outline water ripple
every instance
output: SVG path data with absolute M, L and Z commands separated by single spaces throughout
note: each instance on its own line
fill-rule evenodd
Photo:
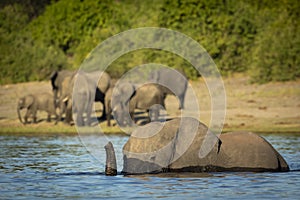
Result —
M 78 138 L 73 136 L 55 137 L 28 137 L 0 136 L 0 199 L 27 199 L 60 198 L 58 199 L 75 198 L 87 199 L 96 198 L 118 198 L 122 199 L 141 198 L 152 199 L 156 198 L 165 199 L 247 199 L 268 199 L 275 198 L 298 199 L 300 192 L 298 188 L 300 184 L 300 137 L 279 135 L 266 135 L 265 138 L 280 152 L 290 165 L 292 171 L 285 173 L 221 173 L 191 174 L 187 173 L 181 174 L 169 174 L 134 176 L 125 176 L 119 175 L 114 177 L 104 176 L 104 167 L 105 153 L 99 153 L 99 159 L 93 158 L 87 151 Z M 116 137 L 111 137 L 117 151 L 118 164 L 119 172 L 122 168 L 122 156 L 121 147 L 128 138 Z

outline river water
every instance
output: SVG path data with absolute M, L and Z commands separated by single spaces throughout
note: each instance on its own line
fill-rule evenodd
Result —
M 299 199 L 300 193 L 300 136 L 284 135 L 263 135 L 283 156 L 289 164 L 292 171 L 284 173 L 227 173 L 189 174 L 177 174 L 162 176 L 153 175 L 137 176 L 126 176 L 120 175 L 113 177 L 103 176 L 105 157 L 103 146 L 95 148 L 98 153 L 92 155 L 87 151 L 94 148 L 85 141 L 97 141 L 91 136 L 84 136 L 80 137 L 74 136 L 0 136 L 0 199 L 42 199 L 46 198 L 69 199 L 89 199 L 93 198 L 100 199 L 120 198 L 121 199 L 140 198 L 153 199 L 157 198 L 164 199 L 266 199 L 282 198 L 287 199 Z M 97 137 L 97 139 L 104 141 L 111 140 L 115 147 L 118 160 L 118 171 L 122 171 L 122 159 L 121 148 L 128 138 L 124 136 Z

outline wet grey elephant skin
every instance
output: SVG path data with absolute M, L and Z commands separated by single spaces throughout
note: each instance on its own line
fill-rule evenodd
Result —
M 157 121 L 159 116 L 159 112 L 161 107 L 165 108 L 164 101 L 164 95 L 160 88 L 156 84 L 152 83 L 145 84 L 141 86 L 136 88 L 132 83 L 121 83 L 114 88 L 114 92 L 112 91 L 109 92 L 110 96 L 108 95 L 106 104 L 107 106 L 111 105 L 111 108 L 107 108 L 107 110 L 112 111 L 115 118 L 120 126 L 125 126 L 127 125 L 132 126 L 135 121 L 134 111 L 137 109 L 146 110 L 149 114 L 149 118 L 153 120 L 153 121 Z M 110 116 L 108 116 L 108 126 L 110 126 Z M 110 99 L 111 98 L 111 104 L 109 103 Z M 110 115 L 110 112 L 107 114 Z
M 33 94 L 27 95 L 23 97 L 18 100 L 17 111 L 18 117 L 21 123 L 26 124 L 29 122 L 28 120 L 30 116 L 32 119 L 33 123 L 37 123 L 37 111 L 45 111 L 48 113 L 47 120 L 49 123 L 51 120 L 51 115 L 54 115 L 56 119 L 57 118 L 56 109 L 53 100 L 53 95 L 49 93 L 36 93 L 38 94 Z M 26 109 L 26 113 L 24 117 L 24 122 L 23 120 L 20 111 L 20 110 L 25 109 Z
M 184 109 L 184 104 L 185 96 L 188 84 L 188 81 L 186 77 L 183 73 L 178 71 L 174 69 L 167 68 L 163 68 L 153 71 L 149 76 L 149 80 L 162 86 L 164 86 L 160 88 L 163 90 L 166 98 L 166 95 L 174 95 L 178 97 L 179 101 L 179 109 Z
M 134 130 L 128 141 L 123 148 L 123 157 L 124 161 L 123 174 L 141 174 L 171 172 L 209 172 L 232 171 L 271 172 L 280 172 L 289 171 L 289 166 L 282 156 L 263 138 L 251 132 L 236 132 L 221 134 L 219 138 L 209 131 L 207 127 L 196 119 L 190 118 L 176 118 L 166 122 L 164 126 L 160 123 L 154 122 L 138 128 Z M 209 145 L 203 146 L 204 139 Z

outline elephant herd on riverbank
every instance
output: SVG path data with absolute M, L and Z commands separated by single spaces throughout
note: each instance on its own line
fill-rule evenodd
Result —
M 17 112 L 20 122 L 25 124 L 30 123 L 29 118 L 32 118 L 31 122 L 37 123 L 37 111 L 46 111 L 48 114 L 47 122 L 51 120 L 51 116 L 55 116 L 56 123 L 62 121 L 71 125 L 73 117 L 77 126 L 91 126 L 93 122 L 91 118 L 94 102 L 102 102 L 102 115 L 99 120 L 107 120 L 107 125 L 111 126 L 112 113 L 119 125 L 124 126 L 132 126 L 134 122 L 134 115 L 135 109 L 140 109 L 148 111 L 151 120 L 158 120 L 160 107 L 165 107 L 164 100 L 169 93 L 178 96 L 179 102 L 179 108 L 182 109 L 184 105 L 184 99 L 187 88 L 187 80 L 183 74 L 171 69 L 161 69 L 151 72 L 148 83 L 141 86 L 136 85 L 130 82 L 123 82 L 117 85 L 112 84 L 111 76 L 106 72 L 98 71 L 91 72 L 60 70 L 52 72 L 50 80 L 51 80 L 52 92 L 27 95 L 19 99 L 17 108 Z M 24 120 L 20 113 L 20 109 L 27 109 Z M 172 85 L 175 89 L 171 90 L 164 86 Z
M 45 110 L 48 114 L 47 122 L 51 120 L 53 114 L 56 119 L 55 125 L 61 121 L 64 114 L 64 122 L 70 124 L 73 118 L 76 126 L 92 126 L 92 114 L 94 102 L 100 101 L 103 106 L 101 119 L 106 120 L 109 127 L 112 114 L 119 126 L 132 126 L 135 122 L 135 109 L 143 109 L 148 111 L 151 122 L 143 126 L 138 126 L 131 134 L 129 139 L 123 148 L 123 154 L 124 164 L 122 174 L 140 174 L 174 172 L 207 172 L 230 171 L 247 171 L 262 172 L 266 171 L 277 172 L 289 171 L 289 166 L 282 156 L 264 138 L 249 132 L 232 132 L 218 136 L 214 134 L 203 124 L 196 119 L 189 117 L 180 117 L 169 120 L 163 123 L 157 122 L 160 109 L 165 107 L 165 102 L 166 95 L 172 94 L 179 98 L 179 109 L 184 109 L 184 99 L 188 83 L 184 75 L 173 70 L 165 69 L 159 69 L 150 73 L 149 82 L 138 86 L 130 82 L 124 82 L 113 84 L 109 74 L 101 71 L 89 72 L 78 71 L 74 72 L 65 70 L 53 72 L 51 76 L 52 93 L 30 94 L 19 99 L 17 110 L 20 121 L 24 124 L 29 123 L 28 118 L 32 116 L 32 122 L 37 122 L 37 110 Z M 105 148 L 107 156 L 106 167 L 106 175 L 117 175 L 116 162 L 113 146 L 110 142 Z M 20 114 L 20 109 L 28 109 L 23 120 Z

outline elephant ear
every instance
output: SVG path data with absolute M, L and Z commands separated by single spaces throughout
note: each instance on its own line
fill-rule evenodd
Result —
M 61 92 L 61 96 L 64 98 L 71 96 L 72 96 L 73 88 L 75 79 L 74 81 L 74 79 L 75 75 L 71 75 L 73 76 L 69 76 L 65 77 L 65 78 L 62 83 Z
M 126 105 L 129 101 L 131 97 L 135 94 L 135 88 L 132 83 L 124 82 L 120 82 L 122 83 L 118 83 L 114 88 L 112 92 L 111 102 L 112 106 L 112 108 L 114 108 L 119 105 Z
M 121 94 L 121 101 L 126 104 L 132 97 L 133 95 L 134 97 L 135 92 L 135 88 L 133 84 L 131 83 L 122 83 L 121 92 L 122 96 Z
M 111 83 L 110 80 L 111 79 L 109 75 L 110 74 L 108 74 L 105 72 L 98 72 L 99 74 L 98 78 L 99 77 L 100 77 L 98 81 L 98 82 L 97 86 L 102 93 L 106 93 L 109 88 Z
M 52 88 L 54 90 L 58 89 L 57 88 L 57 84 L 55 82 L 57 78 L 58 74 L 58 71 L 54 71 L 54 73 L 53 71 L 50 77 Z
M 28 108 L 28 107 L 32 106 L 33 102 L 34 104 L 35 97 L 33 95 L 29 95 L 25 97 L 24 107 Z

